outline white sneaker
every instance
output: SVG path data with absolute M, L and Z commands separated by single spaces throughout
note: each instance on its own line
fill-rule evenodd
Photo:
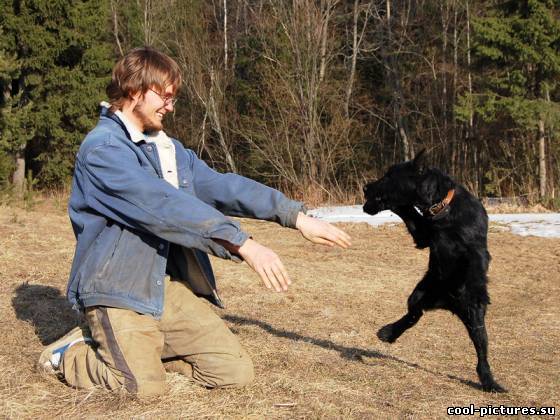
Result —
M 87 329 L 86 331 L 78 326 L 73 329 L 65 335 L 48 346 L 44 349 L 39 358 L 37 365 L 38 369 L 51 374 L 57 373 L 60 367 L 64 353 L 67 350 L 74 345 L 81 342 L 92 343 L 93 341 L 89 335 Z

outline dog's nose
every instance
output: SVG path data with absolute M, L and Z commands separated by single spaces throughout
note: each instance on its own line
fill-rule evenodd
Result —
M 368 185 L 364 185 L 363 188 L 363 193 L 365 194 L 367 193 Z

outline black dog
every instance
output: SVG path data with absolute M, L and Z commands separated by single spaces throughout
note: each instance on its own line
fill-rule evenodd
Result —
M 458 316 L 465 325 L 476 350 L 478 359 L 477 370 L 484 391 L 506 392 L 493 378 L 487 358 L 487 335 L 485 325 L 485 314 L 489 299 L 487 288 L 487 273 L 490 257 L 487 246 L 488 216 L 482 204 L 463 187 L 438 170 L 424 166 L 424 150 L 413 160 L 392 166 L 382 178 L 364 186 L 366 200 L 364 211 L 372 215 L 388 208 L 401 217 L 418 248 L 430 247 L 429 268 L 408 299 L 408 313 L 397 321 L 381 328 L 376 335 L 383 341 L 391 343 L 398 339 L 405 331 L 415 325 L 425 310 L 446 309 Z

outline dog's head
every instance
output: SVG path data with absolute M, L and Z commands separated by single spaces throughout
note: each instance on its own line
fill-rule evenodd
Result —
M 424 148 L 413 160 L 393 165 L 389 169 L 384 176 L 376 181 L 368 183 L 364 188 L 366 202 L 363 207 L 364 212 L 374 215 L 381 211 L 395 209 L 399 207 L 415 205 L 419 200 L 419 189 L 426 174 L 427 169 L 426 164 L 426 154 Z M 423 197 L 423 201 L 429 197 Z

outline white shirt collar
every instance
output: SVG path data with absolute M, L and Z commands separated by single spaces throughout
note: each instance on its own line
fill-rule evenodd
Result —
M 132 122 L 130 122 L 120 110 L 117 110 L 113 113 L 118 116 L 125 126 L 129 134 L 132 141 L 136 143 L 147 140 L 147 136 L 142 133 Z M 166 133 L 162 130 L 156 133 L 150 133 L 148 136 L 152 142 L 157 139 L 163 139 L 167 138 Z M 100 105 L 106 108 L 110 108 L 110 104 L 104 101 Z
M 146 135 L 147 141 L 154 142 L 158 144 L 161 143 L 165 143 L 170 141 L 169 137 L 166 134 L 163 130 L 159 130 L 161 131 L 147 133 Z

